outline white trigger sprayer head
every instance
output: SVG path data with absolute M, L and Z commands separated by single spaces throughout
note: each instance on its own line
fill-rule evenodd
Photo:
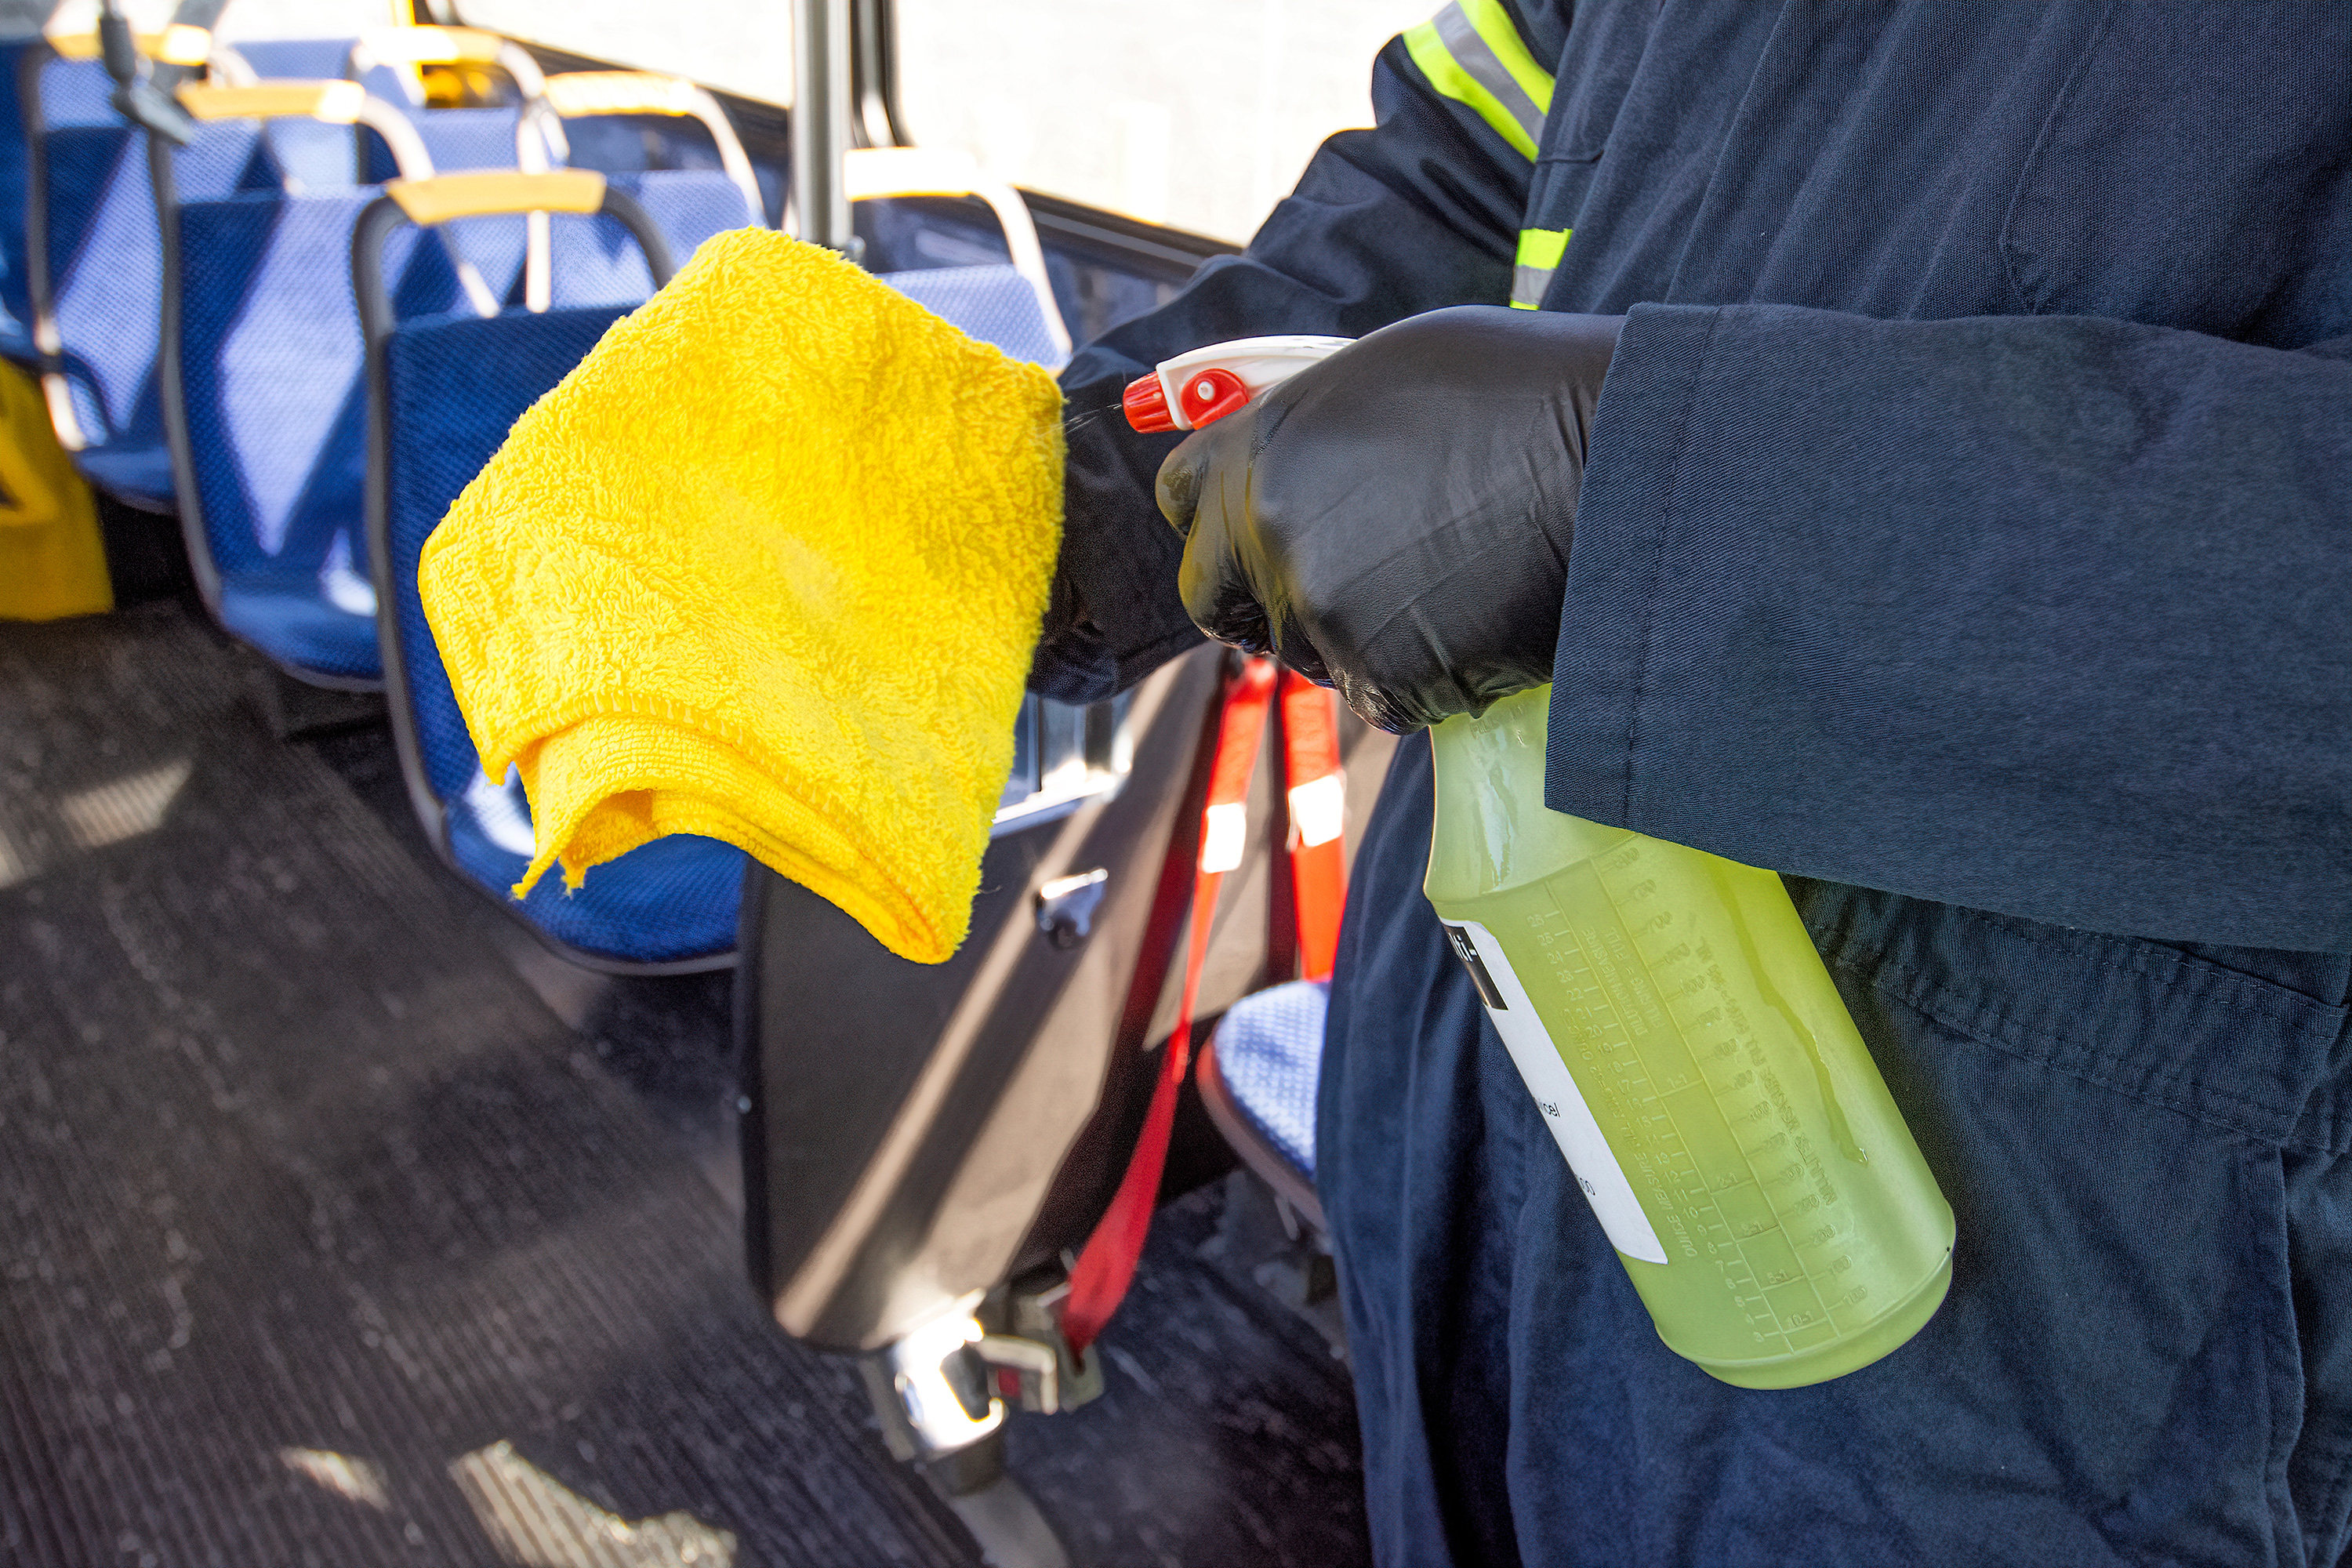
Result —
M 1352 340 L 1339 337 L 1288 335 L 1234 340 L 1197 349 L 1160 363 L 1151 374 L 1139 378 L 1127 387 L 1121 400 L 1129 426 L 1143 433 L 1197 429 L 1245 405 L 1247 402 L 1349 344 Z

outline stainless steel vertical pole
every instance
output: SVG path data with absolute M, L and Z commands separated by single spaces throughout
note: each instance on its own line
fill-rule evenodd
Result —
M 850 144 L 851 51 L 850 0 L 794 0 L 795 89 L 791 119 L 793 204 L 801 239 L 844 252 L 855 259 L 857 249 L 843 174 L 842 155 Z

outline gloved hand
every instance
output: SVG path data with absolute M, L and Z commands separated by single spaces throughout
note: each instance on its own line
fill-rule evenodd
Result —
M 1208 635 L 1281 661 L 1339 693 L 1368 723 L 1402 734 L 1550 679 L 1589 427 L 1623 319 L 1460 306 L 1411 318 L 1368 336 L 1185 440 L 1159 469 L 1160 510 L 1186 539 L 1178 585 L 1186 611 Z

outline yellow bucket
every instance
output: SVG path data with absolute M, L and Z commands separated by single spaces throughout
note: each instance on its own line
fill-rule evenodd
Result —
M 109 611 L 114 605 L 92 495 L 57 441 L 38 384 L 27 372 L 0 362 L 0 619 L 43 620 Z

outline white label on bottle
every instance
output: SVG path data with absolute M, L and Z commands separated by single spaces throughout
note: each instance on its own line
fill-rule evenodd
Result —
M 1478 991 L 1493 1022 L 1612 1247 L 1629 1257 L 1663 1266 L 1669 1258 L 1623 1171 L 1497 941 L 1488 930 L 1477 921 L 1445 921 L 1449 937 Z

